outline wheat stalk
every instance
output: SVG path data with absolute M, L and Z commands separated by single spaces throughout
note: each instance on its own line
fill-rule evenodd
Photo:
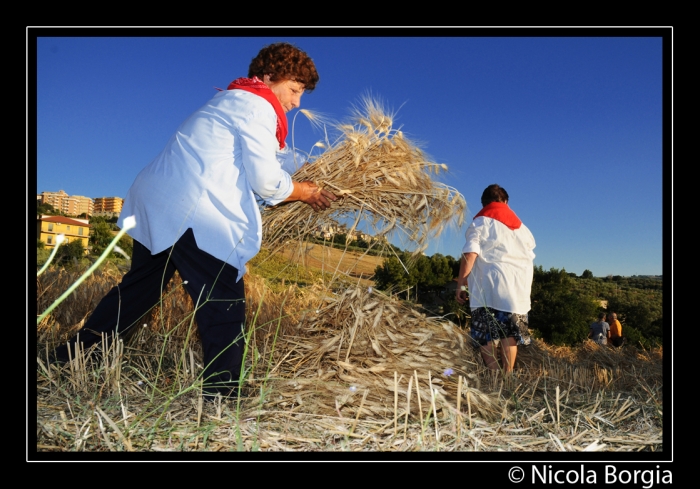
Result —
M 439 235 L 449 223 L 462 224 L 466 205 L 464 198 L 456 189 L 434 180 L 433 176 L 448 169 L 446 165 L 433 162 L 399 130 L 393 128 L 393 116 L 387 113 L 378 101 L 367 97 L 356 111 L 350 123 L 337 125 L 340 135 L 334 144 L 326 143 L 327 149 L 313 160 L 312 164 L 302 166 L 292 177 L 296 181 L 309 180 L 343 198 L 333 203 L 330 209 L 320 213 L 314 212 L 311 207 L 299 202 L 267 208 L 263 213 L 264 244 L 273 251 L 280 249 L 287 241 L 300 239 L 327 225 L 336 225 L 339 220 L 348 219 L 355 223 L 351 231 L 362 221 L 370 225 L 376 238 L 385 236 L 393 230 L 398 230 L 416 246 L 416 253 L 425 250 L 430 238 Z

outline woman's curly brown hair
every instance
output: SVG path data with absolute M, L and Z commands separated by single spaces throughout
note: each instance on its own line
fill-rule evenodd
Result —
M 314 89 L 319 78 L 315 65 L 312 60 L 305 52 L 286 42 L 281 42 L 265 46 L 250 63 L 248 77 L 258 76 L 261 80 L 265 74 L 270 75 L 270 81 L 292 80 L 303 84 L 306 92 L 310 92 Z

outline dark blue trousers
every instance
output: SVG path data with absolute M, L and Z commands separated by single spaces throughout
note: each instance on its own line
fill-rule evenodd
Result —
M 243 355 L 245 311 L 244 283 L 242 279 L 237 282 L 238 269 L 198 249 L 192 229 L 188 229 L 172 248 L 154 255 L 144 246 L 135 240 L 131 269 L 124 276 L 120 284 L 112 288 L 95 309 L 78 335 L 56 349 L 56 360 L 68 361 L 68 344 L 72 347 L 78 339 L 86 348 L 102 341 L 102 332 L 111 338 L 112 333 L 126 334 L 145 321 L 145 317 L 152 308 L 159 304 L 163 291 L 177 269 L 196 308 L 195 316 L 203 347 L 204 371 L 204 393 L 210 395 L 220 393 L 225 396 L 234 395 L 237 390 Z

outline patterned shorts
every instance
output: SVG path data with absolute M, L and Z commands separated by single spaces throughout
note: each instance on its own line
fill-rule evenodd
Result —
M 514 337 L 517 345 L 529 345 L 531 341 L 528 328 L 528 315 L 505 312 L 490 308 L 481 307 L 472 311 L 470 333 L 474 348 L 479 348 L 486 345 L 489 341 L 493 341 L 497 343 L 501 338 Z

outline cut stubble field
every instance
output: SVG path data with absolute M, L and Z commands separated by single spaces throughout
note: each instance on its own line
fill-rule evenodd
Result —
M 336 273 L 359 280 L 357 285 L 368 286 L 374 285 L 372 280 L 376 267 L 382 265 L 384 258 L 354 251 L 340 249 L 317 243 L 301 243 L 291 245 L 280 252 L 283 257 L 293 263 L 312 269 L 332 274 Z
M 119 341 L 97 360 L 81 353 L 69 366 L 48 365 L 47 352 L 77 330 L 105 292 L 120 279 L 121 272 L 108 268 L 98 271 L 37 326 L 37 452 L 82 452 L 138 451 L 161 452 L 282 451 L 386 452 L 459 451 L 663 451 L 663 353 L 661 348 L 646 352 L 629 345 L 617 350 L 587 342 L 576 348 L 550 346 L 539 340 L 521 351 L 511 376 L 487 370 L 469 343 L 466 331 L 449 322 L 426 316 L 404 302 L 367 287 L 366 277 L 382 259 L 366 256 L 356 263 L 357 254 L 315 245 L 302 256 L 309 266 L 352 271 L 358 277 L 331 292 L 320 279 L 303 288 L 293 284 L 271 287 L 268 280 L 252 272 L 246 279 L 247 330 L 243 398 L 202 402 L 202 354 L 192 314 L 194 307 L 177 276 L 165 296 L 129 341 Z M 37 309 L 41 311 L 78 277 L 78 272 L 52 268 L 37 279 Z

